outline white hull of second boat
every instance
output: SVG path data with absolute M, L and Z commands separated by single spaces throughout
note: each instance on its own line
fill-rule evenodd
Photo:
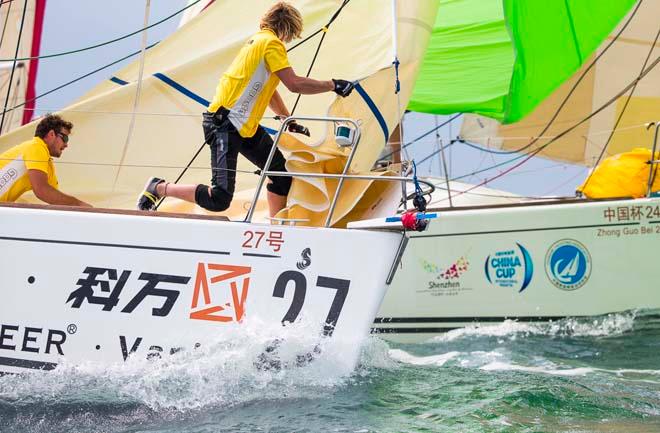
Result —
M 656 253 L 660 244 L 660 199 L 589 201 L 579 200 L 532 205 L 527 204 L 440 210 L 426 232 L 412 234 L 398 270 L 376 319 L 375 331 L 382 333 L 383 338 L 399 341 L 421 341 L 451 329 L 477 323 L 500 322 L 507 319 L 523 321 L 548 321 L 570 316 L 591 316 L 642 308 L 660 308 L 660 288 L 658 282 Z
M 285 331 L 282 322 L 307 323 L 312 345 L 302 349 L 303 361 L 310 352 L 313 357 L 333 353 L 338 367 L 350 371 L 357 361 L 362 339 L 367 335 L 386 290 L 385 282 L 402 237 L 396 233 L 251 224 L 196 217 L 180 218 L 130 213 L 60 210 L 16 205 L 0 206 L 0 285 L 2 292 L 0 307 L 0 372 L 16 372 L 54 369 L 61 363 L 121 364 L 129 358 L 157 358 L 226 340 L 279 338 Z

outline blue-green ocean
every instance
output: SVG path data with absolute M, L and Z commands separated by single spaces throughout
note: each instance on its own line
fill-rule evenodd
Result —
M 623 313 L 587 319 L 569 319 L 538 325 L 509 322 L 496 325 L 455 330 L 420 344 L 394 344 L 372 335 L 364 346 L 359 365 L 350 375 L 333 372 L 332 363 L 320 359 L 302 367 L 267 371 L 255 369 L 249 343 L 219 347 L 196 357 L 164 359 L 145 365 L 128 364 L 102 370 L 87 365 L 67 366 L 48 373 L 0 377 L 0 432 L 356 432 L 660 432 L 660 314 L 656 311 Z

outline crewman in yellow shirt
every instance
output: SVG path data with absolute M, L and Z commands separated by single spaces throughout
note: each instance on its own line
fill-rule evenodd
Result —
M 355 84 L 345 80 L 332 80 L 322 81 L 296 75 L 288 60 L 285 44 L 300 36 L 303 28 L 302 16 L 298 10 L 286 2 L 277 2 L 263 16 L 260 23 L 260 31 L 248 40 L 230 66 L 221 77 L 214 97 L 203 117 L 203 127 L 206 142 L 210 145 L 212 169 L 211 185 L 184 185 L 172 184 L 156 177 L 150 178 L 138 200 L 137 207 L 141 210 L 153 210 L 159 199 L 166 196 L 172 196 L 189 202 L 193 202 L 210 211 L 222 211 L 228 208 L 232 200 L 235 188 L 235 171 L 239 152 L 262 170 L 273 145 L 273 140 L 259 123 L 268 105 L 277 116 L 286 119 L 290 114 L 276 88 L 281 81 L 291 92 L 303 94 L 314 94 L 332 91 L 343 97 L 349 96 Z M 272 217 L 286 205 L 286 198 L 291 185 L 291 177 L 273 176 L 267 185 L 269 210 Z M 276 171 L 285 171 L 285 158 L 277 149 L 269 169 Z M 307 129 L 293 122 L 288 125 L 290 131 L 310 135 Z
M 0 202 L 13 202 L 26 192 L 32 190 L 38 199 L 50 204 L 61 205 L 91 207 L 91 205 L 58 190 L 58 182 L 52 157 L 59 158 L 68 145 L 69 135 L 73 127 L 72 123 L 64 120 L 60 116 L 48 114 L 37 125 L 34 138 L 11 148 L 0 155 Z

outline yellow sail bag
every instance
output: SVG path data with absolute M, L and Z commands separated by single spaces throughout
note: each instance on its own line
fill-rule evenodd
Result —
M 646 196 L 649 174 L 651 166 L 648 162 L 652 159 L 650 150 L 645 148 L 636 148 L 631 151 L 615 155 L 608 158 L 595 167 L 582 185 L 578 187 L 577 191 L 582 192 L 587 198 L 642 197 Z M 660 191 L 660 176 L 656 176 L 652 188 L 652 192 Z M 656 153 L 655 159 L 657 160 L 660 154 Z

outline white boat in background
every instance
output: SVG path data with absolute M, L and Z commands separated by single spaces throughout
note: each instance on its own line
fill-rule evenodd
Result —
M 546 321 L 660 307 L 654 257 L 660 234 L 660 200 L 656 198 L 587 200 L 578 198 L 532 199 L 481 189 L 535 156 L 592 167 L 604 158 L 639 147 L 656 148 L 657 130 L 648 125 L 660 119 L 660 72 L 658 52 L 660 2 L 644 0 L 611 3 L 596 10 L 587 3 L 546 2 L 539 10 L 529 2 L 509 2 L 506 8 L 474 8 L 471 15 L 459 14 L 459 2 L 439 16 L 429 50 L 435 54 L 419 75 L 425 91 L 411 104 L 446 114 L 456 111 L 456 98 L 469 111 L 501 119 L 465 115 L 458 140 L 486 154 L 511 155 L 500 171 L 477 185 L 468 186 L 449 182 L 449 192 L 435 189 L 427 213 L 436 214 L 425 233 L 412 234 L 398 271 L 373 327 L 383 338 L 404 341 L 422 341 L 453 328 L 505 321 Z M 571 62 L 578 62 L 574 73 L 552 78 L 555 85 L 524 118 L 506 118 L 534 99 L 533 85 L 550 86 L 543 78 Z M 500 114 L 487 113 L 491 107 L 474 88 L 491 89 L 500 84 L 505 108 Z M 519 57 L 493 48 L 495 39 L 527 52 Z M 607 38 L 576 41 L 599 26 Z M 510 22 L 518 7 L 527 13 L 520 22 Z M 465 44 L 465 58 L 452 56 L 457 45 Z M 500 33 L 481 34 L 485 21 Z M 453 89 L 462 89 L 466 98 L 475 97 L 468 105 Z M 621 8 L 622 16 L 607 15 L 607 9 Z M 457 66 L 462 63 L 472 66 L 468 75 Z M 552 49 L 562 63 L 549 61 Z M 593 48 L 593 57 L 584 56 L 586 46 Z M 558 20 L 543 20 L 543 14 L 555 15 Z M 442 188 L 450 179 L 432 181 Z M 612 182 L 624 183 L 631 180 L 613 177 Z M 493 56 L 482 58 L 482 51 L 487 51 Z M 513 69 L 511 76 L 500 72 Z
M 401 263 L 377 317 L 373 330 L 386 339 L 409 342 L 426 340 L 438 334 L 459 327 L 511 320 L 529 322 L 553 321 L 568 317 L 594 316 L 635 309 L 660 308 L 660 296 L 655 272 L 655 251 L 660 241 L 660 198 L 587 201 L 580 199 L 506 205 L 432 209 L 428 211 L 437 214 L 425 232 L 411 235 Z

